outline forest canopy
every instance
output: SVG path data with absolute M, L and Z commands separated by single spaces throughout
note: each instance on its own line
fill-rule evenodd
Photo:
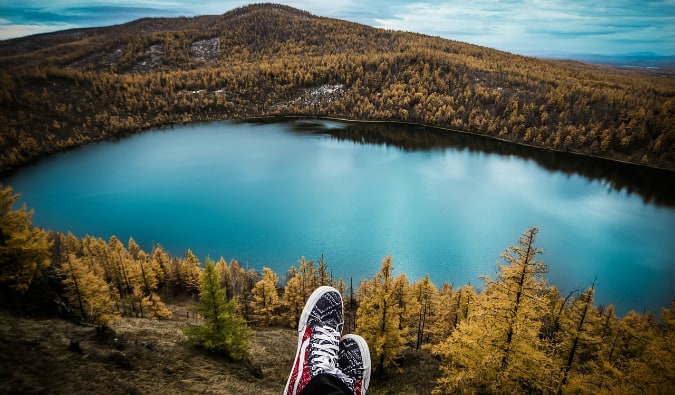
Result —
M 40 156 L 101 139 L 110 138 L 168 124 L 268 116 L 306 116 L 415 123 L 470 132 L 517 143 L 671 169 L 675 169 L 675 80 L 671 71 L 635 71 L 564 61 L 552 61 L 520 56 L 455 41 L 411 33 L 384 30 L 345 21 L 319 17 L 286 6 L 267 4 L 241 7 L 222 15 L 187 18 L 147 18 L 117 26 L 71 30 L 0 41 L 0 173 Z

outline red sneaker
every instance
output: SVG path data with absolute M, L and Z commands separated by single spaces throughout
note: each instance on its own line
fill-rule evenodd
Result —
M 311 294 L 302 312 L 298 327 L 299 336 L 297 350 L 291 373 L 284 391 L 284 395 L 300 395 L 311 379 L 319 374 L 331 374 L 344 381 L 350 379 L 337 368 L 340 337 L 344 322 L 343 315 L 343 303 L 341 295 L 334 287 L 324 286 L 318 288 Z

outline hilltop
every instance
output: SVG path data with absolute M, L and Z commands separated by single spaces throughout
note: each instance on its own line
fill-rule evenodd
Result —
M 46 154 L 95 141 L 169 124 L 255 117 L 302 116 L 405 122 L 459 130 L 517 143 L 675 170 L 675 79 L 671 70 L 628 70 L 568 61 L 536 59 L 425 35 L 379 29 L 351 22 L 317 16 L 287 6 L 262 4 L 238 8 L 222 15 L 185 18 L 146 18 L 116 26 L 71 30 L 0 41 L 0 173 Z

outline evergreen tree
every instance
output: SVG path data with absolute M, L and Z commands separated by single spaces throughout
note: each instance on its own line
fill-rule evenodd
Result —
M 363 281 L 358 290 L 360 303 L 357 311 L 356 332 L 366 340 L 369 346 L 374 373 L 381 374 L 389 369 L 397 367 L 396 358 L 402 350 L 405 340 L 401 332 L 401 308 L 396 298 L 392 260 L 391 256 L 387 256 L 382 261 L 381 269 L 372 280 Z
M 200 296 L 199 303 L 196 309 L 204 318 L 204 322 L 199 325 L 195 325 L 182 329 L 191 342 L 213 352 L 221 352 L 236 360 L 245 360 L 249 355 L 249 342 L 251 331 L 246 324 L 245 320 L 236 314 L 236 299 L 226 300 L 224 291 L 220 286 L 220 279 L 215 270 L 214 262 L 207 258 L 203 269 L 200 275 Z
M 34 278 L 40 274 L 42 270 L 49 266 L 49 246 L 46 232 L 33 227 L 31 221 L 32 211 L 27 211 L 25 204 L 18 210 L 13 210 L 13 205 L 20 196 L 13 194 L 12 187 L 3 187 L 0 183 L 0 283 L 5 283 L 13 290 L 22 293 L 28 290 Z

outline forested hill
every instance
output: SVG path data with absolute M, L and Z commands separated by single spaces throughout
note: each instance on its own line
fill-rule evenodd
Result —
M 165 19 L 143 19 L 117 26 L 71 30 L 0 41 L 0 173 L 42 155 L 97 140 L 166 124 L 261 116 L 303 115 L 368 120 L 405 121 L 483 134 L 509 141 L 666 168 L 675 170 L 675 74 L 667 71 L 637 72 L 576 63 L 539 60 L 425 35 L 389 31 L 340 20 L 319 17 L 286 6 L 267 4 L 241 7 L 223 15 Z

